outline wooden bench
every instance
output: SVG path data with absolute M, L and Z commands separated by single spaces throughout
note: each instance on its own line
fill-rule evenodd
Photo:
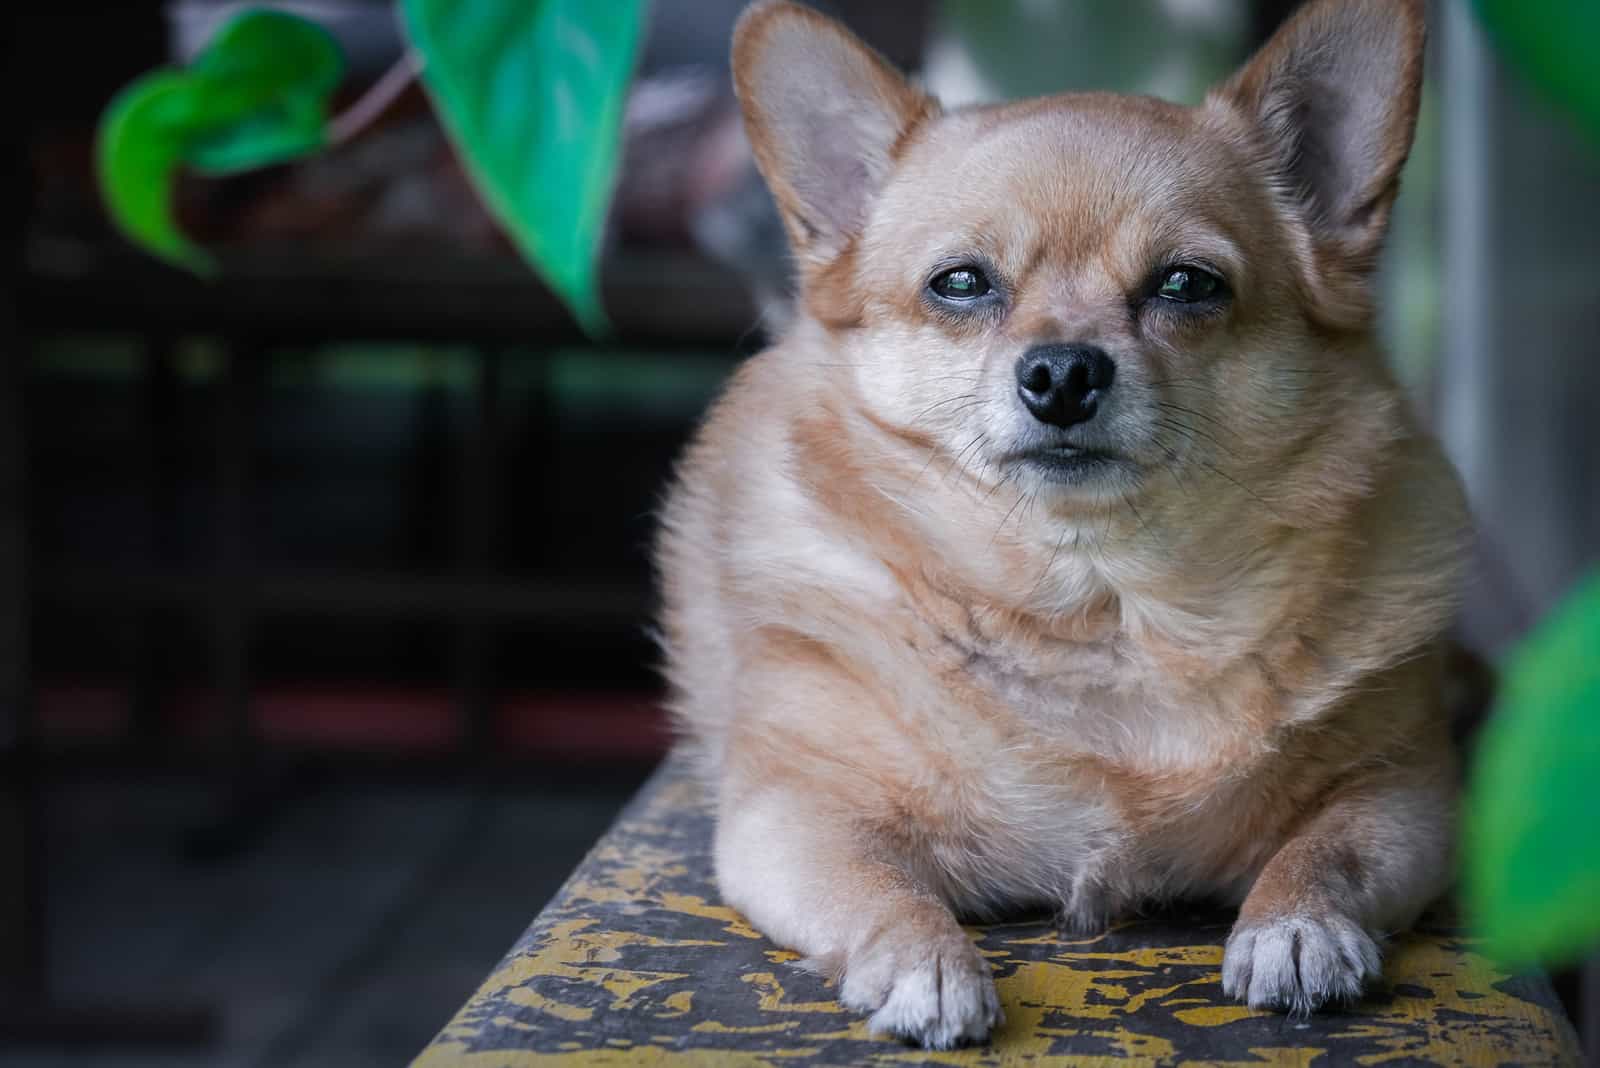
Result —
M 1066 938 L 1045 921 L 974 927 L 971 934 L 992 962 L 1007 1020 L 988 1046 L 932 1055 L 868 1033 L 860 1016 L 840 1008 L 827 982 L 793 966 L 796 956 L 764 939 L 719 900 L 710 865 L 711 812 L 700 788 L 670 759 L 626 810 L 486 982 L 414 1063 L 425 1068 L 451 1065 L 616 1064 L 805 1066 L 918 1062 L 995 1065 L 1016 1063 L 1192 1065 L 1209 1064 L 1576 1064 L 1579 1046 L 1546 980 L 1500 972 L 1453 926 L 1433 920 L 1390 945 L 1384 983 L 1356 1008 L 1300 1021 L 1250 1010 L 1222 996 L 1218 973 L 1229 917 L 1207 912 L 1142 921 L 1094 938 Z

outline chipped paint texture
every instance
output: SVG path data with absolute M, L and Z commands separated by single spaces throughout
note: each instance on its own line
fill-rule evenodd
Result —
M 1545 982 L 1500 973 L 1447 924 L 1431 923 L 1390 945 L 1383 984 L 1355 1009 L 1298 1022 L 1249 1010 L 1222 997 L 1218 972 L 1228 920 L 1213 913 L 1169 916 L 1121 927 L 1096 938 L 1064 938 L 1045 920 L 970 929 L 994 970 L 1007 1021 L 987 1047 L 933 1055 L 867 1034 L 863 1020 L 838 1006 L 829 983 L 794 966 L 794 957 L 763 939 L 719 901 L 708 861 L 712 818 L 698 787 L 670 762 L 601 841 L 494 973 L 417 1060 L 417 1066 L 618 1065 L 815 1065 L 933 1063 L 992 1065 L 1020 1063 L 1178 1065 L 1576 1064 L 1576 1043 Z

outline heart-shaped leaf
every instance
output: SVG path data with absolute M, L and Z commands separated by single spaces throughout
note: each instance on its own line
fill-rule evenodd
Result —
M 277 11 L 246 11 L 227 23 L 187 70 L 159 70 L 143 76 L 120 91 L 103 114 L 98 132 L 97 163 L 100 188 L 111 217 L 127 236 L 159 257 L 203 274 L 211 270 L 211 259 L 182 233 L 172 215 L 171 194 L 180 167 L 187 163 L 209 174 L 222 174 L 281 162 L 314 152 L 324 145 L 328 100 L 341 78 L 343 66 L 336 43 L 317 25 Z
M 191 69 L 215 96 L 212 106 L 217 114 L 230 116 L 218 128 L 205 132 L 190 147 L 188 161 L 206 173 L 219 174 L 260 167 L 312 153 L 324 146 L 328 103 L 344 72 L 338 46 L 327 32 L 315 24 L 280 12 L 256 11 L 243 14 L 226 25 L 199 56 Z
M 1482 734 L 1466 801 L 1464 889 L 1467 905 L 1491 952 L 1509 965 L 1555 964 L 1573 960 L 1600 942 L 1600 574 L 1595 574 L 1542 623 L 1511 658 L 1497 712 Z
M 597 257 L 615 176 L 623 112 L 644 13 L 644 0 L 403 0 L 408 35 L 423 58 L 422 79 L 482 196 L 526 257 L 592 333 L 605 326 L 597 285 Z

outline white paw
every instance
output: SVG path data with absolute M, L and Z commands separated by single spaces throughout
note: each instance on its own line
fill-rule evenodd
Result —
M 937 1050 L 983 1041 L 1004 1019 L 988 964 L 965 937 L 951 937 L 932 944 L 888 946 L 881 942 L 849 963 L 841 989 L 841 1001 L 851 1009 L 873 1012 L 867 1024 L 873 1032 L 887 1034 Z
M 1381 953 L 1372 938 L 1354 922 L 1336 913 L 1302 913 L 1255 922 L 1239 921 L 1226 943 L 1222 972 L 1223 992 L 1257 1009 L 1272 1009 L 1305 1015 L 1330 1003 L 1346 1003 L 1358 1000 L 1367 981 L 1381 974 Z

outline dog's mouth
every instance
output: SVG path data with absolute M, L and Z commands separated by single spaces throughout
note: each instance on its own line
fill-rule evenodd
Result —
M 1066 483 L 1078 483 L 1106 473 L 1123 463 L 1123 458 L 1109 450 L 1088 446 L 1081 446 L 1058 442 L 1035 446 L 1014 452 L 1007 459 L 1023 464 L 1040 472 L 1050 481 Z

